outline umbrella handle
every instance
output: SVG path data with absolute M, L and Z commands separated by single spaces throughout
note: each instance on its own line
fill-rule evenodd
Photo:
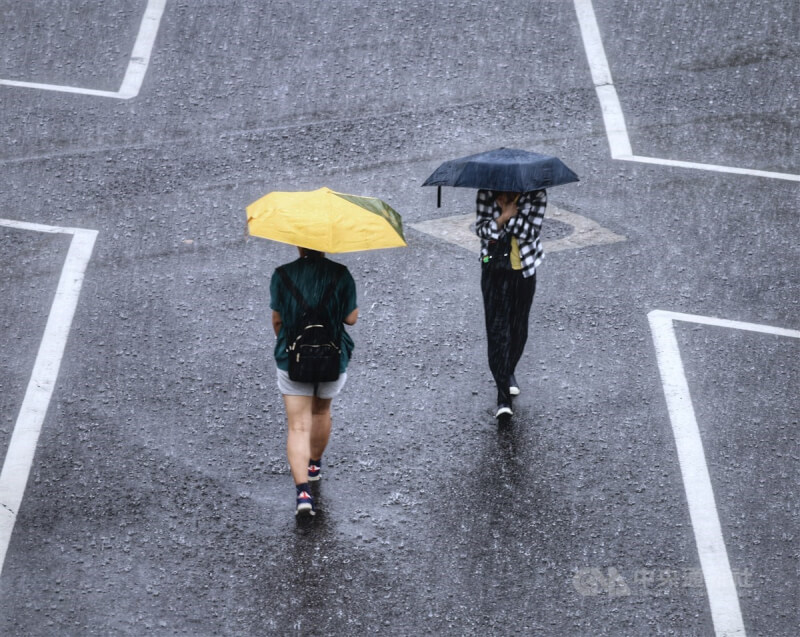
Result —
M 441 194 L 442 190 L 441 186 L 437 186 L 437 208 L 441 208 Z

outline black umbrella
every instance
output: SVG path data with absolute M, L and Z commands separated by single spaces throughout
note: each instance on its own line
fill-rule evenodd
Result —
M 441 186 L 465 187 L 510 192 L 526 192 L 579 181 L 578 176 L 556 157 L 523 150 L 507 148 L 500 148 L 493 150 L 444 162 L 424 181 L 423 186 L 439 186 L 438 197 L 438 206 L 441 202 Z

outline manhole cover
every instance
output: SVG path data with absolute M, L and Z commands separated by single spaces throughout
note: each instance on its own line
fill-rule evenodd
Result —
M 564 238 L 573 233 L 574 227 L 567 223 L 550 218 L 545 216 L 542 227 L 541 237 L 543 241 L 552 241 Z
M 591 245 L 601 245 L 625 240 L 625 237 L 614 233 L 588 218 L 554 206 L 549 206 L 542 227 L 542 238 L 546 252 L 575 249 Z M 414 229 L 454 244 L 477 254 L 480 250 L 480 242 L 474 232 L 475 214 L 465 214 L 409 224 Z

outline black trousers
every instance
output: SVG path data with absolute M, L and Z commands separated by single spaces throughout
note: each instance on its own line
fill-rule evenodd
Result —
M 510 376 L 514 373 L 527 341 L 529 316 L 536 288 L 536 275 L 525 278 L 521 271 L 492 269 L 482 264 L 481 287 L 483 297 L 488 350 L 488 363 L 498 389 L 498 403 L 511 404 L 509 389 Z

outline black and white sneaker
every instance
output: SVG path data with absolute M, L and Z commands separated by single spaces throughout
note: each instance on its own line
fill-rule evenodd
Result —
M 513 415 L 513 412 L 510 405 L 505 403 L 498 404 L 498 405 L 495 417 L 499 419 L 505 417 L 509 417 Z
M 520 388 L 514 374 L 511 374 L 509 381 L 509 394 L 512 396 L 518 396 L 520 393 Z

